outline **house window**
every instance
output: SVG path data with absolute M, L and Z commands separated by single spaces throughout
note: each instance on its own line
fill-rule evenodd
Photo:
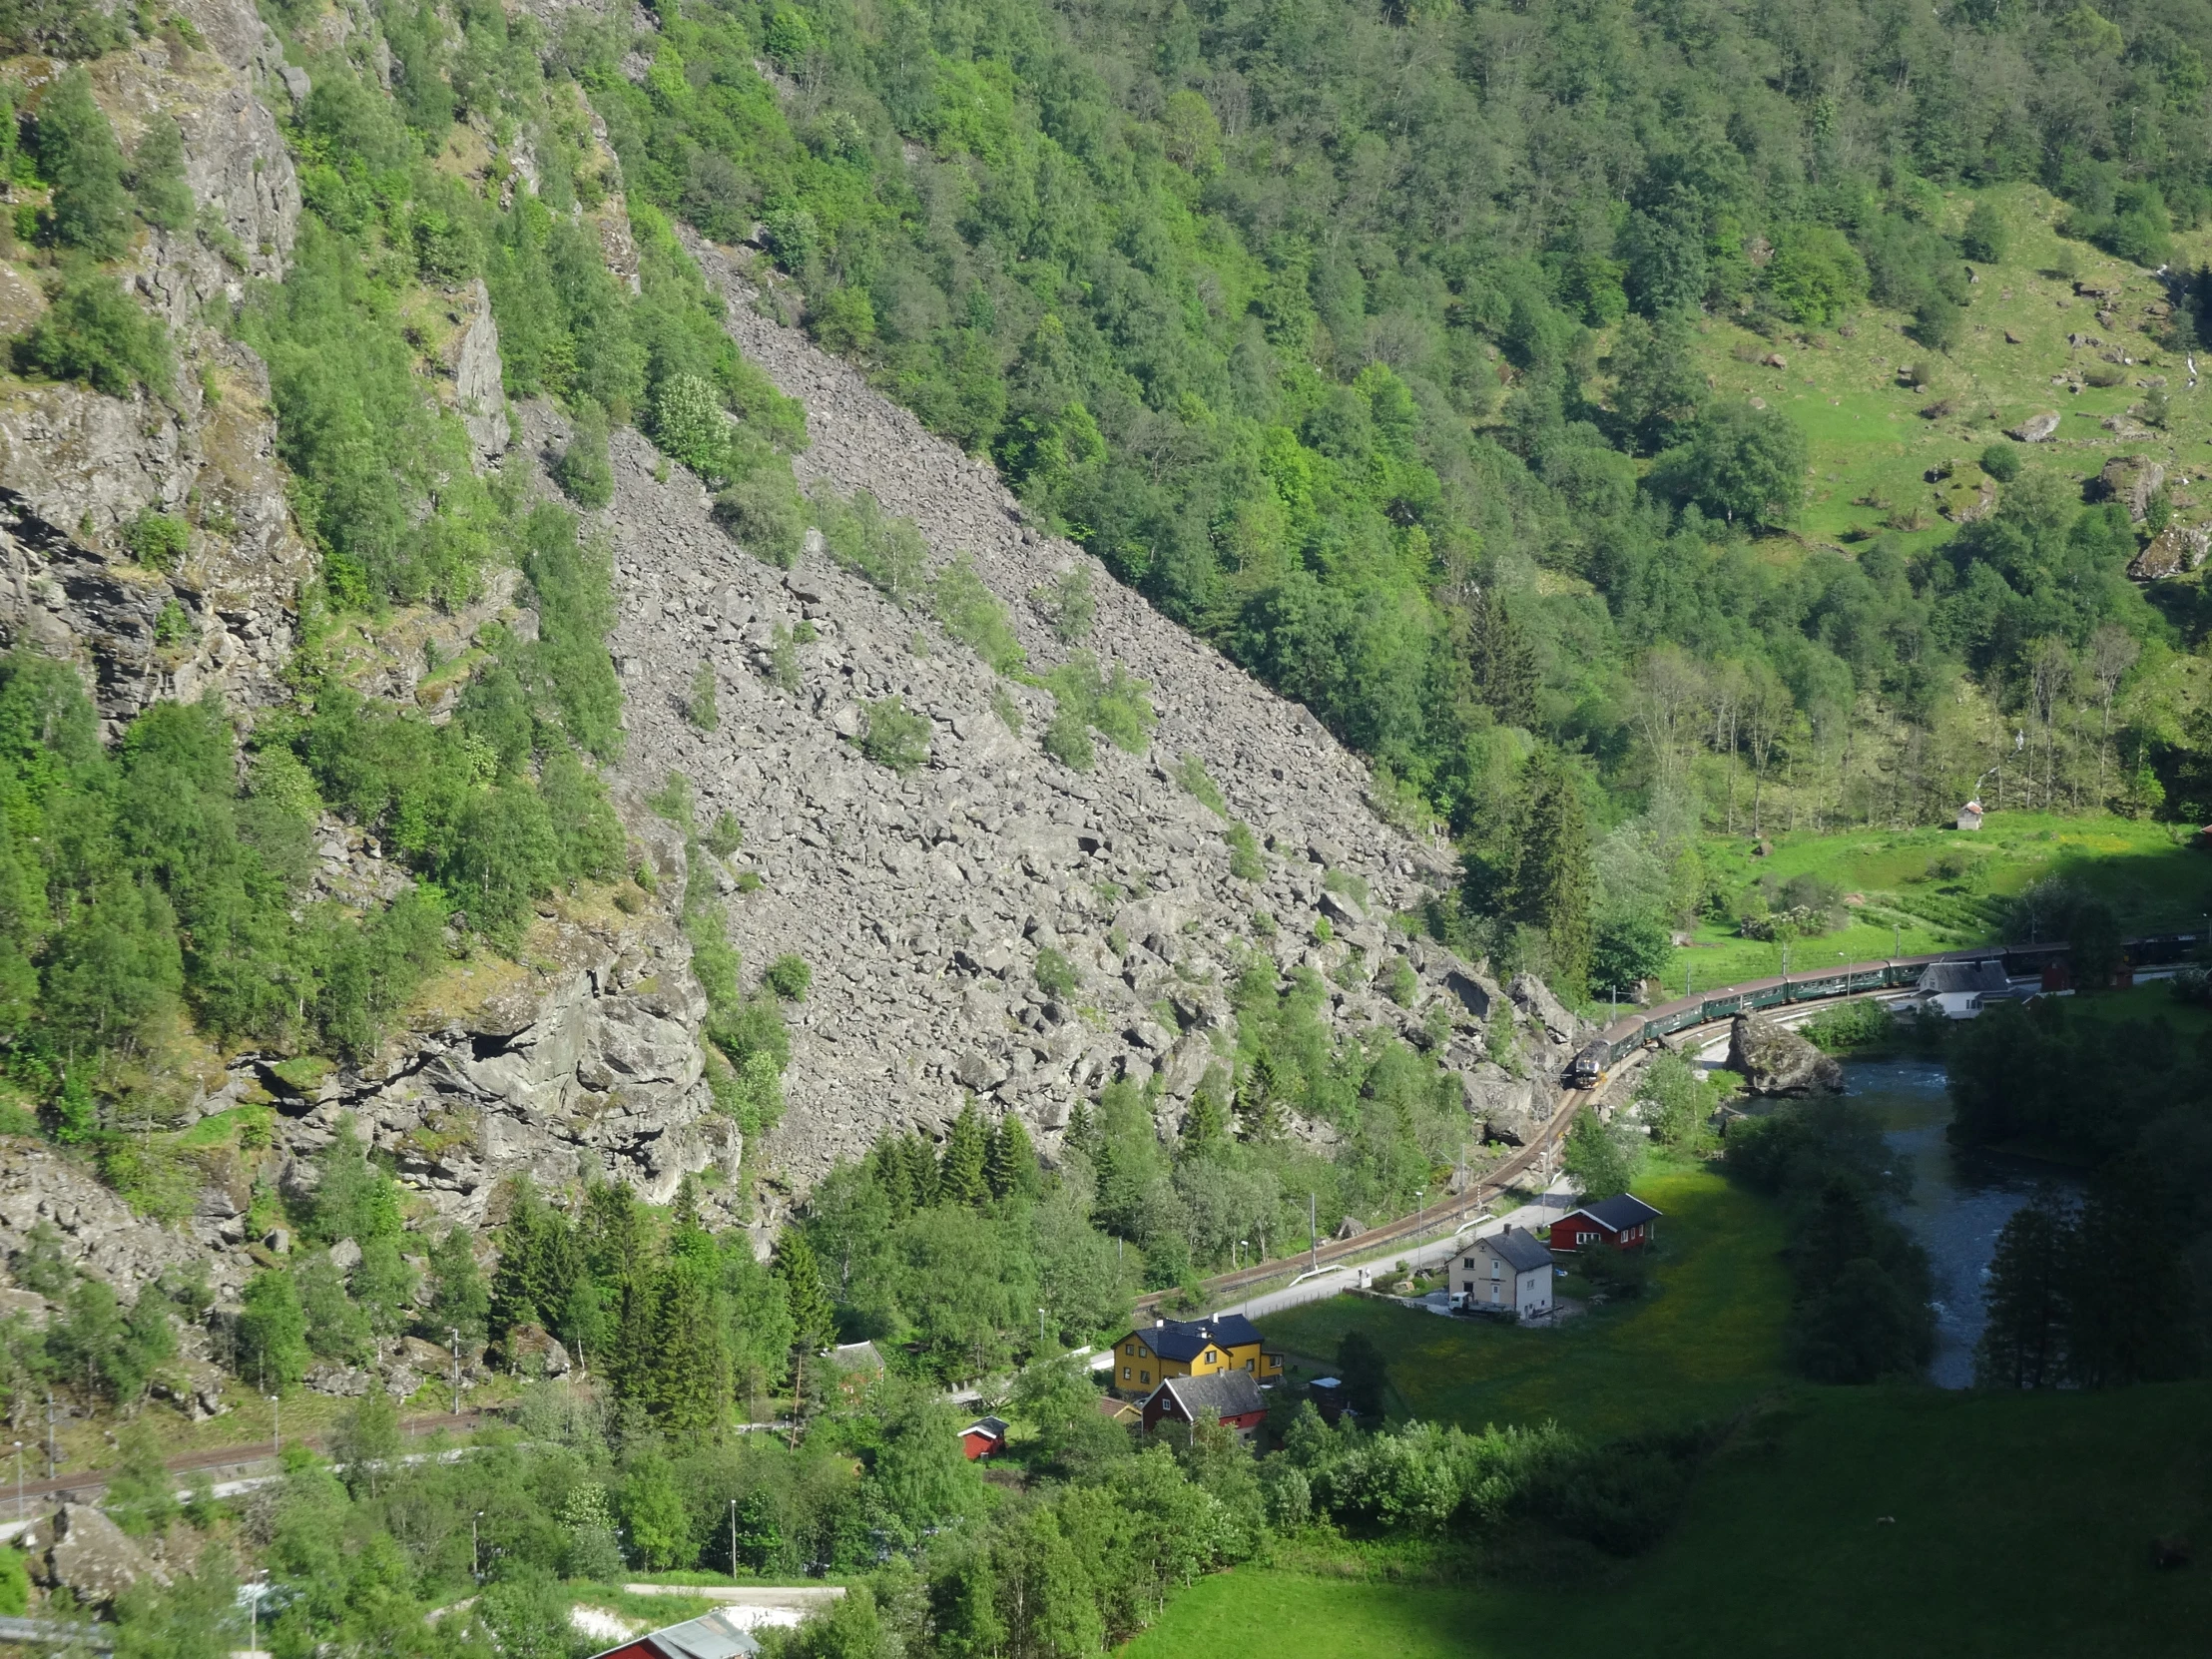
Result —
M 1149 1371 L 1144 1371 L 1140 1373 L 1140 1382 L 1147 1383 L 1151 1381 Z
M 1254 1363 L 1251 1359 L 1247 1359 L 1244 1364 L 1244 1369 L 1249 1373 L 1255 1370 Z
M 1122 1378 L 1125 1382 L 1130 1380 L 1132 1375 L 1131 1368 L 1124 1366 L 1122 1369 Z

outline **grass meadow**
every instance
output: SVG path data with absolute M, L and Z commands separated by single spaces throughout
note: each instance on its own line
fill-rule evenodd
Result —
M 2188 1383 L 2114 1392 L 1986 1396 L 1915 1387 L 1784 1389 L 1748 1421 L 1700 1475 L 1681 1523 L 1653 1553 L 1625 1563 L 1592 1556 L 1532 1569 L 1447 1548 L 1418 1562 L 1421 1582 L 1389 1582 L 1385 1566 L 1345 1550 L 1341 1571 L 1243 1569 L 1203 1580 L 1171 1604 L 1161 1622 L 1124 1650 L 1130 1659 L 1164 1659 L 1264 1633 L 1275 1651 L 1397 1659 L 1529 1659 L 1573 1651 L 1631 1651 L 1657 1659 L 2020 1659 L 2023 1655 L 2176 1659 L 2205 1654 L 2212 1621 L 2212 1577 L 2201 1546 L 2212 1534 L 2212 1384 Z M 2164 1535 L 2196 1539 L 2196 1563 L 2164 1572 L 2152 1566 L 2152 1541 Z
M 1260 1322 L 1305 1372 L 1327 1365 L 1345 1331 L 1364 1328 L 1391 1357 L 1391 1411 L 1467 1425 L 1552 1419 L 1594 1437 L 1701 1418 L 1732 1421 L 1730 1436 L 1700 1472 L 1680 1522 L 1653 1552 L 1633 1560 L 1449 1539 L 1422 1544 L 1357 1544 L 1316 1536 L 1282 1547 L 1276 1562 L 1206 1578 L 1172 1601 L 1160 1623 L 1123 1649 L 1126 1659 L 1160 1659 L 1262 1640 L 1271 1651 L 1360 1659 L 1535 1659 L 1565 1651 L 1631 1651 L 1663 1659 L 1908 1659 L 1917 1655 L 2160 1659 L 2212 1652 L 2212 1384 L 1991 1396 L 1917 1386 L 1815 1388 L 1785 1376 L 1780 1342 L 1788 1298 L 1774 1208 L 1702 1168 L 1661 1165 L 1636 1190 L 1667 1213 L 1655 1293 L 1646 1301 L 1602 1308 L 1553 1331 L 1518 1331 L 1345 1297 Z M 2134 1018 L 2167 1007 L 2160 986 L 2080 1002 Z M 2154 1539 L 2194 1539 L 2203 1559 L 2173 1571 L 2153 1567 Z
M 1739 893 L 1757 882 L 1811 874 L 1847 894 L 1848 926 L 1790 944 L 1792 974 L 1854 961 L 1960 948 L 1998 940 L 2002 903 L 2047 876 L 2063 877 L 2106 899 L 2130 933 L 2203 930 L 2212 911 L 2212 854 L 2192 846 L 2190 834 L 2173 825 L 2104 815 L 2079 817 L 1991 812 L 1978 832 L 1939 829 L 1770 834 L 1771 853 L 1757 857 L 1749 837 L 1708 836 L 1702 851 L 1707 863 L 1725 886 Z M 1736 936 L 1731 922 L 1701 923 L 1689 948 L 1677 952 L 1668 992 L 1678 996 L 1686 973 L 1694 990 L 1780 973 L 1781 946 Z

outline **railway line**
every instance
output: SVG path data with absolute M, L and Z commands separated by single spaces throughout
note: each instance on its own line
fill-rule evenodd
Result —
M 1323 1242 L 1295 1256 L 1276 1258 L 1205 1280 L 1201 1287 L 1213 1301 L 1294 1275 L 1352 1261 L 1428 1235 L 1444 1223 L 1461 1224 L 1524 1176 L 1561 1143 L 1579 1112 L 1621 1077 L 1620 1065 L 1667 1038 L 1709 1038 L 1740 1013 L 1875 996 L 1908 988 L 1934 963 L 2001 961 L 2009 979 L 2039 978 L 2070 954 L 2067 942 L 2057 941 L 1894 957 L 1719 987 L 1627 1014 L 1607 1024 L 1570 1062 L 1559 1106 L 1539 1134 L 1447 1203 L 1421 1209 L 1349 1238 Z M 2129 970 L 2167 968 L 2191 955 L 2203 939 L 2197 933 L 2167 933 L 2128 940 L 2123 959 Z M 1155 1314 L 1170 1292 L 1146 1294 L 1135 1303 L 1137 1315 Z

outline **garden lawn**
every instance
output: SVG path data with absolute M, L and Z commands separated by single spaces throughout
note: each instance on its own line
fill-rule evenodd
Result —
M 1279 1653 L 1544 1659 L 1562 1652 L 1631 1649 L 1644 1659 L 1867 1659 L 1873 1655 L 2004 1659 L 2059 1653 L 2071 1659 L 2176 1659 L 2204 1654 L 2212 1617 L 2212 1576 L 2201 1563 L 2161 1573 L 2151 1565 L 2154 1537 L 2212 1537 L 2212 1385 L 2193 1383 L 2101 1392 L 1985 1395 L 1921 1388 L 1797 1389 L 1749 1423 L 1700 1475 L 1681 1523 L 1651 1555 L 1552 1582 L 1524 1583 L 1505 1571 L 1480 1584 L 1415 1588 L 1250 1570 L 1208 1578 L 1172 1603 L 1161 1623 L 1125 1651 L 1134 1659 L 1181 1654 L 1260 1628 Z
M 1639 1301 L 1607 1305 L 1552 1329 L 1526 1329 L 1448 1318 L 1350 1295 L 1260 1320 L 1263 1333 L 1306 1376 L 1334 1370 L 1338 1344 L 1354 1328 L 1366 1331 L 1388 1357 L 1392 1413 L 1479 1428 L 1486 1423 L 1527 1423 L 1552 1418 L 1573 1429 L 1601 1436 L 1732 1414 L 1784 1381 L 1782 1339 L 1789 1287 L 1778 1255 L 1785 1240 L 1780 1212 L 1768 1200 L 1738 1188 L 1704 1166 L 1654 1165 L 1634 1191 L 1664 1212 L 1654 1289 Z

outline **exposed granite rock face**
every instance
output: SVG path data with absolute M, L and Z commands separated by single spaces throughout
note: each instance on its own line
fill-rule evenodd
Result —
M 1798 1033 L 1762 1015 L 1740 1012 L 1732 1022 L 1728 1067 L 1745 1075 L 1749 1093 L 1764 1096 L 1803 1096 L 1818 1093 L 1842 1093 L 1844 1085 L 1841 1064 Z
M 505 453 L 511 440 L 497 327 L 492 312 L 489 294 L 481 277 L 471 283 L 467 297 L 470 314 L 466 327 L 459 334 L 454 363 L 455 396 L 480 469 Z
M 256 88 L 281 60 L 269 29 L 245 0 L 192 0 L 183 8 L 208 42 L 205 51 L 157 38 L 94 65 L 95 94 L 128 151 L 156 119 L 175 119 L 184 139 L 187 184 L 221 234 L 145 232 L 125 272 L 145 302 L 168 321 L 181 353 L 175 388 L 166 399 L 103 397 L 74 385 L 12 385 L 0 401 L 0 646 L 27 640 L 84 668 L 105 718 L 121 723 L 158 697 L 194 698 L 213 690 L 239 711 L 276 698 L 275 673 L 290 643 L 292 601 L 312 556 L 291 527 L 263 366 L 253 353 L 200 324 L 204 305 L 240 294 L 247 276 L 280 276 L 295 237 L 301 204 L 291 161 Z M 124 529 L 142 510 L 171 514 L 192 524 L 191 546 L 178 569 L 165 573 L 138 566 L 123 543 Z M 18 282 L 3 297 L 19 327 L 45 300 Z

